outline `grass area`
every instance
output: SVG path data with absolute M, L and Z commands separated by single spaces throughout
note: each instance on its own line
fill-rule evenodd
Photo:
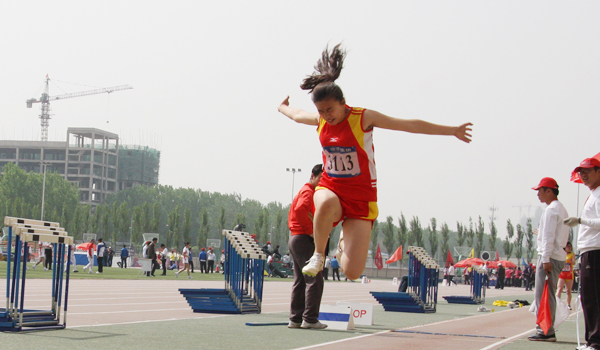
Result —
M 93 268 L 94 273 L 90 274 L 83 271 L 83 265 L 78 265 L 77 268 L 79 272 L 75 273 L 71 272 L 70 279 L 117 279 L 132 280 L 149 278 L 141 275 L 139 268 L 130 268 L 124 269 L 116 267 L 104 267 L 102 274 L 96 274 L 97 266 Z M 32 267 L 33 263 L 28 264 L 29 269 L 26 273 L 26 278 L 52 278 L 52 271 L 44 271 L 42 264 L 38 265 L 34 271 Z M 220 273 L 206 274 L 201 274 L 197 268 L 195 272 L 191 274 L 194 280 L 219 281 L 224 281 L 224 275 Z M 157 279 L 175 279 L 175 270 L 168 270 L 166 276 L 161 276 L 162 270 L 155 272 L 156 277 L 150 277 Z M 0 278 L 6 278 L 7 261 L 0 261 Z M 273 278 L 265 276 L 265 281 L 288 281 L 291 279 Z M 187 278 L 187 272 L 183 272 L 179 278 Z M 12 270 L 12 262 L 11 267 Z

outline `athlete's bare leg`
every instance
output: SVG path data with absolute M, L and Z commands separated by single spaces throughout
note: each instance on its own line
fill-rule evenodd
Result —
M 372 222 L 370 221 L 350 218 L 345 220 L 344 219 L 343 228 L 344 234 L 343 249 L 342 268 L 347 278 L 353 280 L 358 279 L 364 270 L 366 263 L 370 242 L 372 226 Z
M 327 189 L 321 189 L 316 191 L 313 198 L 315 207 L 314 223 L 315 253 L 319 253 L 324 255 L 329 235 L 334 223 L 341 220 L 342 212 L 342 208 L 339 199 L 335 193 Z

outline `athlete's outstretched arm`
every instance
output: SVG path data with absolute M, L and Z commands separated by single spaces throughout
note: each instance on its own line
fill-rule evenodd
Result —
M 301 109 L 293 108 L 289 106 L 289 96 L 278 106 L 278 111 L 296 122 L 309 125 L 318 125 L 319 121 L 319 113 L 310 113 L 305 111 Z
M 377 127 L 386 129 L 402 131 L 413 133 L 417 133 L 433 135 L 453 135 L 462 141 L 469 143 L 471 142 L 471 130 L 472 123 L 466 123 L 459 126 L 446 126 L 432 123 L 421 120 L 415 119 L 410 120 L 394 118 L 372 110 L 365 110 L 363 120 L 363 129 L 368 130 Z

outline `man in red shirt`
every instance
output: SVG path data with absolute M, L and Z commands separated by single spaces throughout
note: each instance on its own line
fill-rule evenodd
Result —
M 305 328 L 322 329 L 328 326 L 318 321 L 319 311 L 324 284 L 322 272 L 313 277 L 302 273 L 302 268 L 311 257 L 315 248 L 313 236 L 313 216 L 314 212 L 313 195 L 322 175 L 323 169 L 322 164 L 313 167 L 309 182 L 305 184 L 293 200 L 289 214 L 288 222 L 291 235 L 288 245 L 293 260 L 294 272 L 294 282 L 292 292 L 290 314 L 288 328 Z

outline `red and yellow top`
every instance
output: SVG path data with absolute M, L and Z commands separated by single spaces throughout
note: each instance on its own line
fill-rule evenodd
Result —
M 374 149 L 372 137 L 373 131 L 363 129 L 362 120 L 365 109 L 345 106 L 350 109 L 347 117 L 341 123 L 334 125 L 328 124 L 323 118 L 319 118 L 319 125 L 317 129 L 323 150 L 324 173 L 318 186 L 327 188 L 334 192 L 338 197 L 362 201 L 377 202 L 377 180 L 374 156 Z

